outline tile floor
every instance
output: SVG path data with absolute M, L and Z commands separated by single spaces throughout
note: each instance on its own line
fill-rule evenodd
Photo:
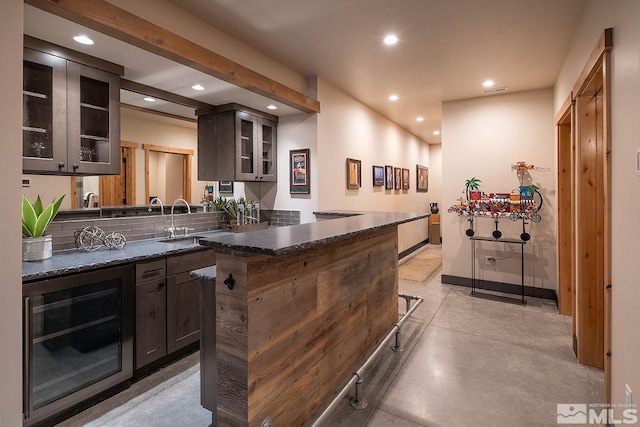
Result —
M 426 285 L 405 281 L 399 283 L 400 292 L 422 296 L 425 301 L 404 325 L 402 333 L 403 352 L 385 351 L 365 375 L 364 397 L 369 406 L 362 410 L 354 410 L 348 401 L 354 396 L 351 390 L 323 425 L 352 427 L 487 426 L 556 426 L 556 404 L 561 403 L 598 403 L 603 400 L 603 372 L 576 363 L 572 350 L 570 318 L 559 315 L 552 301 L 528 298 L 528 306 L 523 306 L 470 297 L 469 288 L 442 284 L 439 274 Z M 135 384 L 131 388 L 61 424 L 65 426 L 207 427 L 212 423 L 210 413 L 199 406 L 199 366 L 197 353 Z M 405 303 L 403 298 L 399 303 L 399 313 L 404 313 Z

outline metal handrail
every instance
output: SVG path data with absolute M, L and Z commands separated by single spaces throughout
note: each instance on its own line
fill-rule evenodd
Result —
M 401 329 L 406 320 L 410 317 L 424 300 L 422 297 L 403 294 L 399 294 L 399 297 L 405 298 L 407 302 L 407 311 L 399 321 L 394 324 L 390 331 L 374 351 L 367 359 L 352 375 L 352 377 L 327 407 L 314 422 L 310 427 L 319 427 L 325 420 L 347 393 L 350 387 L 355 384 L 356 388 L 356 396 L 352 402 L 352 406 L 357 409 L 362 409 L 367 406 L 362 399 L 362 390 L 363 376 L 365 371 L 382 350 L 387 342 L 394 336 L 396 337 L 396 344 L 391 348 L 395 351 L 402 351 L 400 347 L 400 335 Z M 409 308 L 410 300 L 417 300 L 416 304 Z

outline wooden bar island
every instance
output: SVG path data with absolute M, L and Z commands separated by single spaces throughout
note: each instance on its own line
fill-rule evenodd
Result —
M 216 249 L 216 266 L 210 281 L 202 275 L 201 369 L 203 406 L 213 411 L 213 426 L 302 426 L 354 371 L 384 337 L 398 319 L 398 224 L 424 218 L 429 214 L 389 213 L 345 213 L 346 217 L 336 213 L 337 219 L 287 227 L 202 239 L 199 244 Z

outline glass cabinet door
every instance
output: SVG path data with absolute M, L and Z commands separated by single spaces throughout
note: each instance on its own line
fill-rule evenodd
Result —
M 78 64 L 70 62 L 68 67 L 69 71 L 68 102 L 69 108 L 69 139 L 68 154 L 72 172 L 83 174 L 116 174 L 120 173 L 119 148 L 120 141 L 119 118 L 119 81 L 118 76 Z
M 241 112 L 236 112 L 236 148 L 237 152 L 236 156 L 236 171 L 235 175 L 236 180 L 255 180 L 258 173 L 255 163 L 256 159 L 256 150 L 257 132 L 254 117 L 248 114 Z
M 24 49 L 23 74 L 23 167 L 24 171 L 57 171 L 66 169 L 66 60 L 58 57 L 29 49 Z
M 260 180 L 267 181 L 276 181 L 276 127 L 275 123 L 263 120 L 261 123 L 261 136 L 260 140 L 261 144 L 261 155 Z

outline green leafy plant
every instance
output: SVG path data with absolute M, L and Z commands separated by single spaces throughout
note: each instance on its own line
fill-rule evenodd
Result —
M 219 196 L 215 199 L 211 201 L 211 207 L 212 211 L 225 211 L 225 209 L 228 203 L 226 199 Z
M 473 177 L 465 181 L 465 186 L 467 190 L 472 190 L 477 191 L 479 188 L 479 184 L 483 181 L 475 177 Z
M 229 201 L 228 199 L 226 206 L 225 205 L 224 210 L 233 220 L 237 220 L 238 214 L 238 208 L 237 206 L 238 204 L 235 199 L 230 199 Z
M 22 198 L 22 234 L 26 237 L 41 237 L 44 233 L 49 224 L 55 217 L 64 198 L 64 195 L 57 200 L 55 198 L 44 210 L 40 196 L 38 195 L 36 200 L 32 205 L 24 195 Z

